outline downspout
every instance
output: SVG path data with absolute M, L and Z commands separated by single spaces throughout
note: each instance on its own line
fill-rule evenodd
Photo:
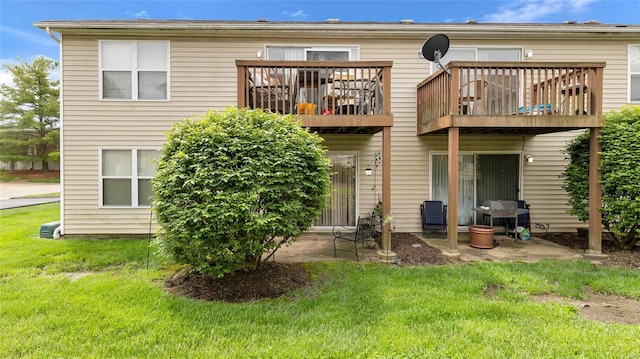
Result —
M 57 43 L 60 44 L 61 41 L 60 38 L 56 37 L 54 33 L 51 31 L 49 27 L 46 27 L 45 30 L 48 35 Z
M 60 99 L 59 97 L 60 105 L 60 215 L 61 225 L 55 230 L 54 234 L 59 238 L 64 235 L 65 215 L 65 198 L 64 187 L 65 183 L 64 176 L 64 147 L 62 142 L 64 137 L 63 120 L 63 115 L 62 80 L 60 83 Z M 59 45 L 61 44 L 61 39 L 54 34 L 48 26 L 45 29 L 46 33 Z M 62 48 L 59 46 L 59 58 L 62 62 Z M 61 79 L 62 77 L 62 70 L 61 72 Z

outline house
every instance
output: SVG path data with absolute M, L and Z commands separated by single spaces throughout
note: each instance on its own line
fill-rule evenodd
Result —
M 396 221 L 396 231 L 419 232 L 421 228 L 419 206 L 425 199 L 439 199 L 449 204 L 449 252 L 456 253 L 457 233 L 475 220 L 472 209 L 489 199 L 525 199 L 531 206 L 531 219 L 535 230 L 572 231 L 583 225 L 566 213 L 566 196 L 558 176 L 566 164 L 561 150 L 579 131 L 590 130 L 594 139 L 604 122 L 604 113 L 629 103 L 640 103 L 640 26 L 569 22 L 560 24 L 429 24 L 404 20 L 397 23 L 289 22 L 259 21 L 193 21 L 151 20 L 115 21 L 42 21 L 34 24 L 61 44 L 62 188 L 62 233 L 67 236 L 102 236 L 147 235 L 150 229 L 150 180 L 155 170 L 153 163 L 173 123 L 187 117 L 231 106 L 250 106 L 299 115 L 307 127 L 323 136 L 336 172 L 330 205 L 313 228 L 320 231 L 336 224 L 353 225 L 358 213 L 371 212 L 378 202 Z M 451 43 L 439 66 L 417 56 L 426 40 L 434 34 L 445 34 Z M 601 252 L 599 231 L 591 231 L 590 251 Z M 593 208 L 598 206 L 597 170 L 592 172 Z M 592 225 L 599 229 L 599 212 L 594 210 Z

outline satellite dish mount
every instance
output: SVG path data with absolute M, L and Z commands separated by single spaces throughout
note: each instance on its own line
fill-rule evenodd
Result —
M 443 66 L 440 62 L 441 58 L 445 56 L 449 48 L 449 39 L 446 35 L 442 34 L 436 34 L 429 38 L 424 44 L 421 51 L 422 56 L 428 60 L 437 63 L 447 74 L 451 75 L 450 71 Z

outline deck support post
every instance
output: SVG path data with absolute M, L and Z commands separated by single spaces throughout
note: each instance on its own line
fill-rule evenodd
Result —
M 600 128 L 590 128 L 590 150 L 589 173 L 589 244 L 588 253 L 596 255 L 602 254 L 602 218 L 601 207 L 602 197 L 600 161 L 600 154 L 602 151 L 602 146 L 599 140 L 600 132 Z
M 458 237 L 458 219 L 457 215 L 458 211 L 458 184 L 459 170 L 458 165 L 459 143 L 459 127 L 450 127 L 448 130 L 448 198 L 447 211 L 448 227 L 447 231 L 448 245 L 448 254 L 454 256 L 459 254 L 457 247 Z
M 391 170 L 390 161 L 391 157 L 390 153 L 391 127 L 383 127 L 382 142 L 382 209 L 381 218 L 383 222 L 382 231 L 382 249 L 390 251 L 391 249 L 390 234 L 390 223 L 384 223 L 385 216 L 390 213 L 391 207 L 390 199 L 391 200 L 390 192 L 391 188 Z

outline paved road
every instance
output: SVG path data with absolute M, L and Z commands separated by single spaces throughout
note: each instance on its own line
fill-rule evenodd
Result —
M 40 194 L 46 194 L 60 192 L 60 184 L 54 183 L 19 182 L 18 182 L 0 182 L 0 209 L 14 208 L 61 201 L 59 197 L 27 198 L 19 198 L 26 196 L 32 196 Z

